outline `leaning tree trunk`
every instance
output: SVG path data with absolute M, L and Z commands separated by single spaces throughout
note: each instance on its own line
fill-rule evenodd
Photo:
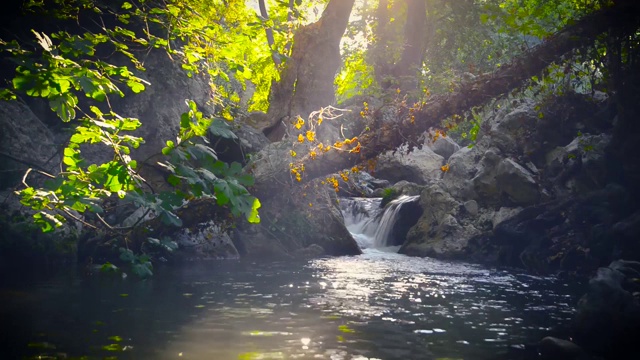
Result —
M 322 107 L 333 104 L 335 100 L 334 87 L 334 77 L 340 67 L 341 61 L 339 45 L 347 24 L 355 0 L 331 0 L 327 6 L 320 19 L 316 22 L 300 28 L 295 35 L 291 56 L 281 74 L 281 80 L 272 87 L 268 117 L 273 125 L 264 132 L 273 141 L 280 140 L 284 134 L 285 128 L 282 123 L 286 118 L 299 116 L 306 118 L 309 113 Z
M 375 157 L 385 151 L 395 149 L 405 143 L 412 147 L 420 145 L 419 138 L 422 133 L 432 127 L 437 127 L 440 121 L 455 114 L 460 114 L 474 107 L 485 103 L 523 85 L 531 77 L 539 74 L 553 62 L 561 60 L 563 55 L 576 48 L 592 44 L 599 34 L 614 30 L 630 35 L 640 27 L 640 4 L 633 1 L 619 1 L 616 5 L 598 11 L 570 25 L 527 53 L 492 73 L 483 74 L 450 94 L 433 97 L 417 109 L 410 109 L 410 104 L 397 108 L 397 121 L 393 123 L 383 122 L 382 114 L 370 114 L 370 126 L 358 136 L 360 152 L 330 151 L 314 158 L 309 154 L 298 156 L 298 163 L 304 164 L 304 175 L 302 182 L 311 180 L 355 166 Z M 256 177 L 256 183 L 252 190 L 254 194 L 268 198 L 287 190 L 280 185 L 291 183 L 289 160 L 270 163 L 255 162 L 249 165 L 249 169 Z

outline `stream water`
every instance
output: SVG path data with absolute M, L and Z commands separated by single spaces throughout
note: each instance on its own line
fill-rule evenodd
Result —
M 435 359 L 506 359 L 525 343 L 539 339 L 554 327 L 565 325 L 570 321 L 579 289 L 552 278 L 545 278 L 462 263 L 408 257 L 395 253 L 396 248 L 366 247 L 375 244 L 367 234 L 355 234 L 365 249 L 361 256 L 266 262 L 233 261 L 195 262 L 178 267 L 157 269 L 153 278 L 147 281 L 82 278 L 74 270 L 30 277 L 4 271 L 0 283 L 0 359 L 42 358 L 139 359 Z M 346 214 L 351 229 L 362 229 L 362 222 Z

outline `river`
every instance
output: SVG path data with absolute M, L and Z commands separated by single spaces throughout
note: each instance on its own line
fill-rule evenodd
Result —
M 363 254 L 358 256 L 268 262 L 234 261 L 193 262 L 176 267 L 160 267 L 150 280 L 93 278 L 80 277 L 73 269 L 31 277 L 5 271 L 0 283 L 0 359 L 38 358 L 143 359 L 454 359 L 476 360 L 512 358 L 525 343 L 539 339 L 555 327 L 568 325 L 581 288 L 556 279 L 462 263 L 409 257 L 395 253 L 396 248 L 365 248 Z

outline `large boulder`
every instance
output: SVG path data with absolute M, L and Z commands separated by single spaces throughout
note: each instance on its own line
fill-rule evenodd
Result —
M 16 186 L 27 168 L 31 167 L 36 169 L 54 172 L 60 160 L 58 148 L 54 134 L 31 110 L 25 103 L 17 101 L 0 101 L 0 146 L 0 171 L 3 175 L 0 179 L 0 189 Z
M 466 246 L 469 239 L 481 232 L 472 225 L 458 220 L 460 214 L 461 204 L 440 186 L 436 184 L 425 188 L 421 194 L 420 206 L 423 210 L 423 214 L 415 225 L 408 232 L 406 241 L 399 250 L 400 253 L 415 256 L 429 256 L 441 258 L 459 258 Z
M 209 221 L 196 224 L 190 227 L 182 228 L 176 232 L 174 236 L 172 237 L 182 251 L 180 251 L 180 257 L 190 260 L 199 259 L 235 259 L 239 258 L 239 254 L 230 236 L 228 229 L 226 230 L 214 221 L 210 220 Z
M 405 146 L 394 152 L 386 152 L 378 157 L 375 173 L 376 177 L 388 180 L 394 183 L 403 180 L 412 182 L 423 185 L 431 183 L 443 177 L 441 168 L 444 164 L 444 158 L 433 152 L 428 146 L 423 146 L 422 149 L 415 149 L 411 152 L 407 152 L 407 147 Z
M 537 182 L 529 171 L 511 159 L 507 158 L 502 160 L 498 165 L 496 171 L 496 184 L 502 193 L 506 194 L 511 202 L 516 205 L 526 206 L 535 204 L 540 199 L 540 193 Z
M 238 248 L 241 254 L 249 257 L 280 256 L 289 256 L 294 252 L 314 244 L 324 249 L 324 254 L 333 255 L 347 255 L 360 254 L 361 252 L 356 242 L 346 228 L 339 206 L 336 191 L 321 179 L 315 179 L 303 185 L 296 182 L 295 178 L 288 179 L 283 182 L 275 179 L 282 179 L 281 169 L 289 168 L 291 144 L 286 140 L 269 144 L 253 157 L 247 168 L 256 179 L 256 184 L 268 184 L 268 186 L 253 187 L 253 194 L 259 198 L 262 204 L 260 210 L 261 224 L 257 226 L 248 224 L 240 226 L 234 239 L 239 243 Z
M 554 191 L 560 194 L 575 193 L 579 193 L 596 189 L 601 188 L 606 185 L 609 178 L 609 170 L 610 166 L 607 159 L 607 149 L 611 141 L 611 136 L 607 134 L 600 134 L 596 135 L 584 134 L 573 139 L 568 145 L 555 148 L 547 153 L 545 167 L 547 175 L 554 184 Z
M 447 136 L 438 136 L 436 140 L 434 141 L 430 139 L 426 140 L 426 145 L 435 153 L 443 157 L 444 161 L 446 161 L 455 153 L 461 148 L 451 137 Z
M 449 170 L 444 173 L 441 183 L 442 187 L 455 198 L 463 201 L 477 198 L 477 194 L 474 191 L 472 180 L 480 171 L 483 168 L 479 162 L 483 156 L 483 152 L 477 147 L 470 148 L 465 146 L 449 158 Z

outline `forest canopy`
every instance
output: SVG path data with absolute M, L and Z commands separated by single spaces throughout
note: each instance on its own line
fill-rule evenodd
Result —
M 638 59 L 638 5 L 632 0 L 459 0 L 282 0 L 136 1 L 58 0 L 18 2 L 0 35 L 4 82 L 0 92 L 1 99 L 19 102 L 31 97 L 44 102 L 70 132 L 60 148 L 60 165 L 52 168 L 13 158 L 28 165 L 28 171 L 19 178 L 21 203 L 33 209 L 35 221 L 47 232 L 61 226 L 68 219 L 126 237 L 133 231 L 106 221 L 110 200 L 131 202 L 157 214 L 165 223 L 180 226 L 182 222 L 175 210 L 187 202 L 204 197 L 253 223 L 259 222 L 260 196 L 291 180 L 304 181 L 345 169 L 354 169 L 381 153 L 406 143 L 415 146 L 421 133 L 430 129 L 454 133 L 472 143 L 479 128 L 473 114 L 490 101 L 506 96 L 542 97 L 569 91 L 591 93 L 597 90 L 624 90 L 624 73 L 635 66 Z M 288 126 L 296 128 L 313 113 L 317 126 L 325 108 L 355 103 L 362 106 L 362 117 L 368 121 L 365 132 L 320 150 L 337 149 L 316 162 L 317 150 L 298 155 L 296 165 L 282 170 L 277 180 L 268 182 L 247 171 L 246 163 L 222 161 L 209 142 L 210 137 L 235 139 L 233 120 L 258 111 L 267 114 L 262 129 L 272 142 L 282 140 Z M 145 80 L 147 55 L 160 51 L 181 68 L 187 78 L 207 78 L 209 99 L 206 104 L 187 99 L 175 139 L 168 139 L 147 159 L 137 159 L 132 154 L 146 142 L 135 133 L 148 119 L 131 117 L 112 106 L 118 98 L 135 96 L 154 85 Z M 364 99 L 375 98 L 398 104 L 397 122 L 383 122 Z M 145 167 L 152 162 L 165 169 L 167 186 L 157 189 L 146 180 Z M 109 148 L 109 156 L 104 163 L 84 158 L 88 145 Z M 309 130 L 291 142 L 316 141 L 315 132 Z M 142 224 L 145 214 L 131 228 Z

